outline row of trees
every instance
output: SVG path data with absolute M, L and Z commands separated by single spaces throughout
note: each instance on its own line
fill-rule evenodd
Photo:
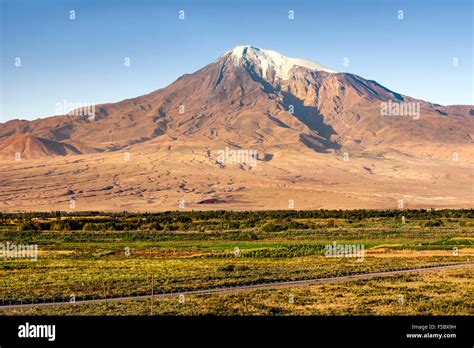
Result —
M 436 227 L 442 224 L 441 219 L 474 218 L 472 210 L 405 210 L 401 211 L 397 210 L 354 210 L 350 211 L 336 210 L 318 210 L 316 211 L 274 211 L 240 212 L 219 211 L 195 212 L 191 211 L 187 212 L 177 211 L 158 213 L 137 214 L 133 213 L 119 213 L 103 214 L 93 213 L 87 214 L 83 212 L 78 214 L 65 213 L 36 213 L 0 214 L 1 225 L 20 231 L 63 230 L 78 231 L 124 231 L 145 230 L 164 231 L 183 230 L 225 230 L 242 229 L 258 227 L 265 232 L 276 232 L 291 229 L 309 229 L 318 227 L 316 222 L 306 223 L 300 219 L 323 219 L 325 227 L 335 227 L 337 218 L 351 222 L 377 218 L 386 218 L 398 220 L 403 216 L 407 219 L 421 219 L 430 221 L 427 227 Z
M 474 218 L 474 209 L 420 209 L 416 210 L 408 209 L 372 210 L 368 209 L 350 210 L 330 210 L 323 209 L 319 210 L 280 210 L 258 211 L 227 211 L 223 210 L 209 211 L 170 211 L 155 213 L 132 213 L 128 212 L 112 213 L 97 212 L 93 211 L 89 212 L 33 212 L 11 213 L 0 213 L 0 220 L 11 219 L 21 219 L 28 220 L 33 218 L 44 219 L 71 217 L 107 217 L 111 219 L 119 218 L 122 219 L 135 218 L 144 219 L 149 222 L 190 222 L 194 220 L 208 220 L 217 219 L 232 220 L 253 219 L 258 220 L 292 218 L 298 219 L 307 218 L 336 218 L 351 219 L 355 220 L 360 219 L 375 218 L 398 217 L 404 216 L 408 218 Z

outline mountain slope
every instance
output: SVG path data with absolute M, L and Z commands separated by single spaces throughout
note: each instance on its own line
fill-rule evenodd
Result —
M 76 147 L 67 143 L 62 143 L 47 139 L 26 135 L 15 135 L 10 137 L 0 144 L 0 158 L 7 159 L 12 159 L 14 158 L 18 160 L 25 159 L 30 159 L 54 156 L 63 156 L 83 153 Z

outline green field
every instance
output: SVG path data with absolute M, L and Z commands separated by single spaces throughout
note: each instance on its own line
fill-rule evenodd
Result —
M 96 213 L 0 214 L 0 245 L 38 245 L 37 262 L 26 258 L 0 258 L 0 305 L 68 301 L 73 295 L 76 300 L 142 295 L 164 293 L 281 281 L 331 277 L 370 272 L 446 264 L 474 262 L 474 220 L 471 210 L 438 211 L 358 211 L 272 212 L 173 212 L 157 214 L 103 214 Z M 465 315 L 472 312 L 472 294 L 474 290 L 473 267 L 453 270 L 433 271 L 418 275 L 405 275 L 289 289 L 261 290 L 225 295 L 191 295 L 183 305 L 177 298 L 153 300 L 115 302 L 107 304 L 75 304 L 36 309 L 30 308 L 0 314 L 76 314 L 92 315 L 115 314 L 163 315 L 174 314 L 253 315 L 413 314 L 451 314 Z M 326 257 L 325 246 L 333 243 L 364 246 L 364 260 L 353 257 Z M 406 300 L 401 306 L 396 300 L 402 294 Z M 289 292 L 298 300 L 288 304 Z M 314 301 L 331 306 L 314 306 Z

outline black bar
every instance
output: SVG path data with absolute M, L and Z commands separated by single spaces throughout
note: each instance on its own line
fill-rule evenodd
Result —
M 176 317 L 43 317 L 4 316 L 0 318 L 0 348 L 32 345 L 36 347 L 54 345 L 128 345 L 132 347 L 143 345 L 166 346 L 187 345 L 185 346 L 212 345 L 224 346 L 281 345 L 292 347 L 304 345 L 315 347 L 326 346 L 391 346 L 427 346 L 472 347 L 474 340 L 474 317 L 449 316 L 441 317 L 314 317 Z M 18 338 L 19 326 L 28 323 L 32 325 L 55 325 L 55 340 L 51 342 L 46 338 Z M 456 334 L 456 338 L 407 338 L 407 334 Z

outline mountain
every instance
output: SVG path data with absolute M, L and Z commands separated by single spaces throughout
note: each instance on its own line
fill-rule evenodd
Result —
M 401 199 L 406 207 L 472 207 L 474 162 L 474 106 L 464 105 L 443 106 L 416 99 L 390 90 L 378 83 L 353 74 L 336 71 L 309 60 L 287 57 L 279 53 L 250 46 L 237 46 L 198 71 L 180 77 L 168 86 L 145 95 L 115 103 L 96 105 L 92 108 L 74 110 L 67 114 L 32 121 L 12 120 L 0 125 L 0 211 L 67 209 L 71 199 L 76 200 L 75 210 L 154 210 L 179 209 L 178 202 L 185 201 L 185 209 L 287 209 L 290 200 L 296 209 L 337 208 L 395 208 Z
M 324 152 L 346 148 L 365 148 L 375 146 L 396 146 L 413 140 L 434 143 L 472 143 L 474 106 L 446 107 L 422 101 L 393 92 L 377 83 L 352 74 L 336 72 L 312 61 L 287 57 L 279 53 L 250 46 L 237 46 L 195 73 L 182 76 L 169 86 L 146 95 L 112 104 L 95 105 L 94 115 L 75 113 L 32 121 L 13 120 L 0 125 L 0 153 L 3 159 L 11 159 L 16 150 L 20 151 L 25 147 L 18 142 L 19 148 L 4 145 L 12 136 L 27 135 L 60 143 L 64 146 L 73 146 L 72 141 L 82 145 L 75 151 L 47 151 L 23 153 L 25 158 L 36 158 L 40 156 L 65 155 L 97 151 L 113 151 L 136 144 L 149 142 L 165 146 L 192 145 L 233 144 L 240 147 L 259 147 L 263 149 L 274 147 L 309 147 L 318 152 Z M 419 121 L 409 116 L 381 116 L 382 103 L 403 104 L 419 109 Z
M 6 139 L 0 146 L 0 151 L 4 153 L 15 154 L 20 154 L 20 156 L 17 155 L 18 159 L 25 158 L 35 158 L 53 156 L 63 156 L 73 154 L 78 154 L 81 152 L 76 148 L 69 144 L 65 144 L 51 140 L 36 137 L 29 135 L 15 135 Z

